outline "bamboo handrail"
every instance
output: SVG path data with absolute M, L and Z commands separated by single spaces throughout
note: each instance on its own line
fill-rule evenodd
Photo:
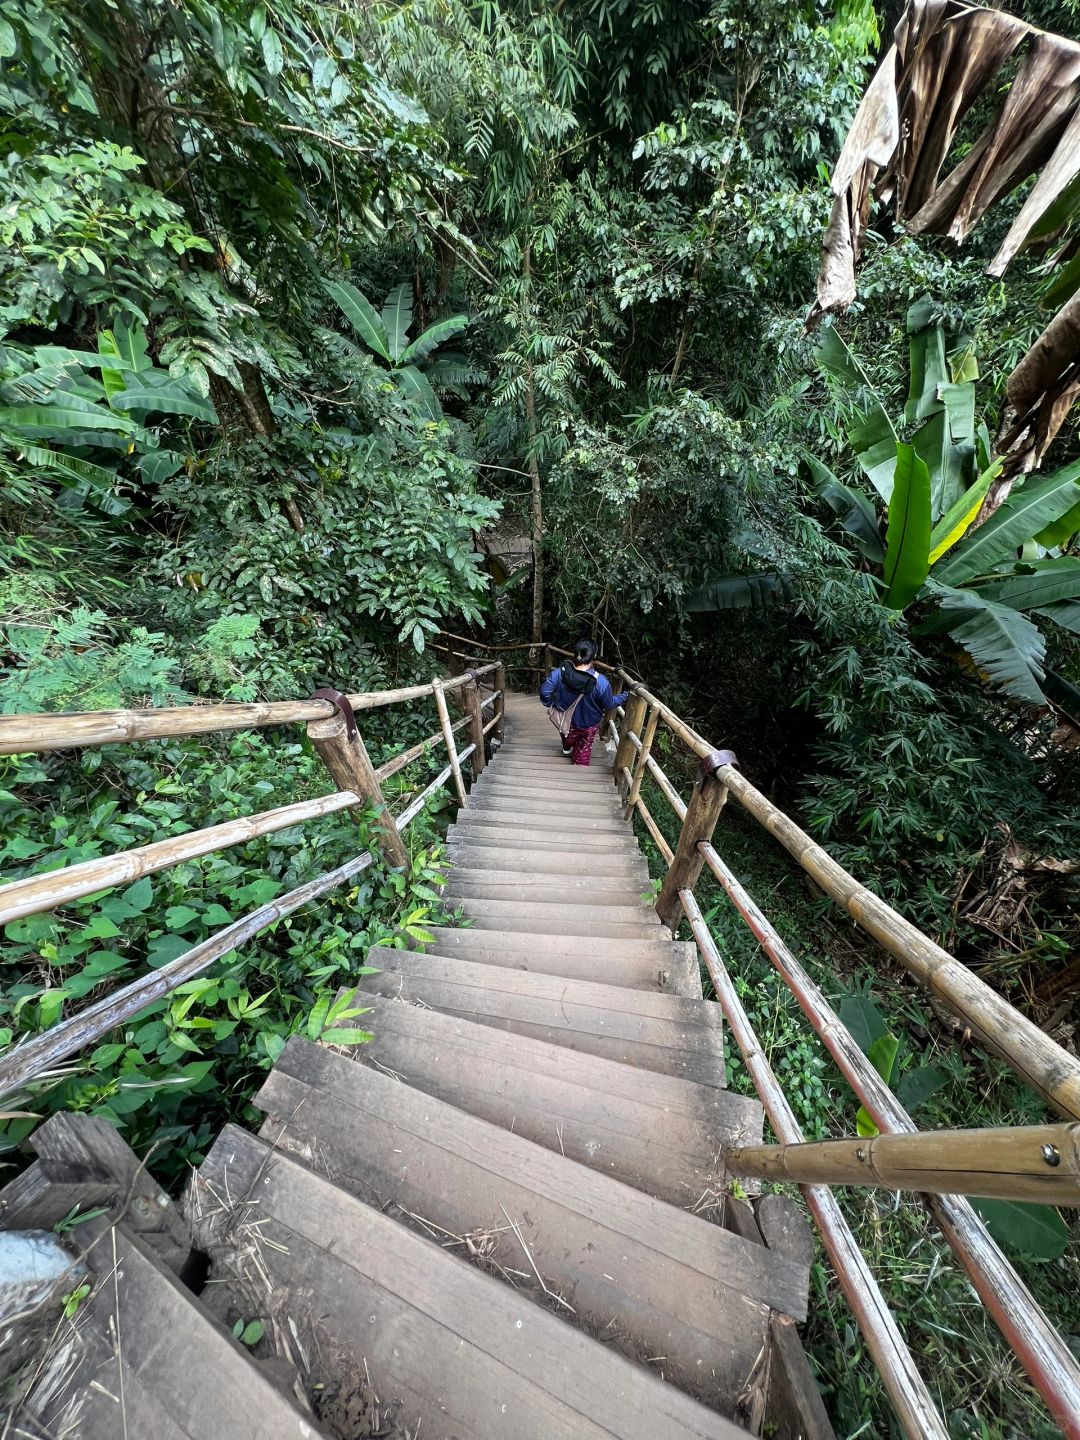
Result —
M 122 743 L 138 740 L 189 736 L 215 732 L 296 723 L 328 718 L 336 712 L 326 700 L 212 704 L 127 710 L 0 716 L 0 755 L 39 753 L 83 746 Z M 371 710 L 430 696 L 431 686 L 429 682 L 399 689 L 351 694 L 347 697 L 354 712 Z M 456 689 L 468 683 L 468 676 L 446 678 L 444 689 Z M 494 661 L 477 670 L 482 676 L 496 669 Z
M 778 1183 L 846 1184 L 940 1194 L 956 1194 L 1027 1202 L 1042 1201 L 1057 1205 L 1080 1205 L 1080 1123 L 1035 1126 L 932 1131 L 786 1144 L 730 1147 L 724 1151 L 725 1166 L 733 1173 Z
M 968 1201 L 952 1194 L 926 1195 L 926 1205 L 967 1274 L 972 1285 L 1067 1435 L 1080 1438 L 1080 1365 Z M 705 862 L 791 992 L 853 1090 L 883 1134 L 915 1134 L 917 1128 L 805 970 L 711 844 L 701 847 Z
M 460 767 L 461 757 L 457 751 L 445 698 L 444 687 L 440 681 L 432 681 L 431 689 L 435 698 L 459 802 L 462 808 L 466 807 L 467 799 Z M 468 677 L 464 677 L 467 683 Z
M 947 1440 L 948 1432 L 862 1252 L 831 1191 L 824 1187 L 807 1185 L 803 1192 L 839 1281 L 908 1440 Z M 803 1140 L 801 1129 L 764 1055 L 691 891 L 682 890 L 679 898 L 727 1021 L 777 1136 L 784 1142 L 795 1145 Z
M 336 791 L 314 800 L 299 802 L 111 855 L 98 858 L 60 870 L 48 871 L 12 881 L 0 888 L 0 926 L 34 913 L 50 910 L 92 894 L 123 885 L 166 868 L 315 818 L 319 818 L 364 803 L 353 791 Z
M 375 770 L 376 779 L 380 782 L 398 772 L 416 759 L 433 745 L 446 742 L 441 726 L 440 729 L 408 749 L 393 757 Z M 466 716 L 453 725 L 452 729 L 455 733 L 467 727 L 470 719 Z

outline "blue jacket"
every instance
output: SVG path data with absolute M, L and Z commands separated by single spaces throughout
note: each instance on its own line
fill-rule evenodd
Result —
M 583 695 L 573 715 L 574 728 L 590 729 L 599 724 L 605 712 L 625 703 L 629 692 L 614 695 L 606 677 L 594 671 L 577 671 L 571 662 L 567 661 L 563 666 L 552 671 L 542 683 L 539 691 L 541 702 L 547 707 L 567 708 L 578 694 Z M 591 678 L 595 679 L 595 685 L 586 692 L 585 688 Z

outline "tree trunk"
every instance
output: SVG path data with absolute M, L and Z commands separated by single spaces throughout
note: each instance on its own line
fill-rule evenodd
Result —
M 535 391 L 533 369 L 530 362 L 526 371 L 525 408 L 527 427 L 528 467 L 531 485 L 531 540 L 533 564 L 533 584 L 531 638 L 533 645 L 530 651 L 529 662 L 532 666 L 538 663 L 538 645 L 543 637 L 544 576 L 543 567 L 543 513 L 540 469 L 536 452 L 537 432 Z M 526 244 L 523 257 L 523 265 L 527 289 L 531 280 L 531 248 Z

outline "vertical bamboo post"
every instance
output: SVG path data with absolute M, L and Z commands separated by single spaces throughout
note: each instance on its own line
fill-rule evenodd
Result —
M 545 645 L 543 652 L 543 662 L 545 669 L 545 675 L 550 673 L 555 667 L 555 659 L 554 652 L 551 645 Z
M 409 868 L 409 856 L 393 818 L 389 813 L 367 751 L 356 724 L 352 709 L 344 695 L 334 690 L 317 691 L 318 698 L 328 699 L 338 707 L 337 713 L 327 718 L 308 722 L 307 733 L 339 790 L 350 790 L 363 797 L 368 806 L 376 811 L 373 839 L 391 868 Z
M 463 809 L 468 805 L 457 753 L 456 742 L 451 723 L 442 682 L 436 678 L 432 683 L 432 692 L 435 699 L 444 740 L 460 805 Z
M 640 792 L 659 719 L 659 711 L 654 705 L 649 710 L 645 729 L 633 768 L 632 781 L 626 803 L 624 818 L 628 820 L 632 817 Z
M 484 723 L 477 675 L 475 670 L 470 669 L 467 673 L 470 677 L 469 683 L 462 688 L 462 696 L 463 708 L 470 721 L 470 738 L 474 748 L 471 759 L 472 774 L 475 781 L 483 771 L 485 763 L 485 746 Z
M 644 698 L 636 694 L 631 694 L 627 700 L 624 712 L 625 716 L 614 763 L 615 784 L 621 791 L 623 770 L 632 768 L 635 753 L 633 744 L 630 738 L 631 732 L 639 736 L 648 705 Z
M 704 861 L 699 845 L 710 841 L 716 824 L 727 797 L 727 788 L 716 776 L 723 767 L 737 763 L 731 751 L 713 751 L 701 761 L 673 860 L 668 870 L 655 908 L 663 923 L 674 931 L 678 925 L 681 912 L 680 890 L 693 891 Z
M 503 738 L 503 724 L 505 709 L 506 668 L 504 662 L 500 661 L 496 665 L 494 677 L 495 694 L 494 715 L 496 722 L 493 732 L 493 738 L 501 742 Z

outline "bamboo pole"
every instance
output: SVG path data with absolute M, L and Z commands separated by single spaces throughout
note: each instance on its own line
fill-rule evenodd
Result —
M 886 1301 L 833 1194 L 825 1187 L 806 1186 L 803 1191 L 834 1269 L 907 1440 L 947 1440 L 948 1433 Z M 763 1053 L 718 950 L 691 892 L 683 889 L 679 897 L 726 1018 L 776 1134 L 784 1143 L 802 1142 L 801 1129 Z
M 311 722 L 307 728 L 307 734 L 340 790 L 351 791 L 362 799 L 359 809 L 375 811 L 373 838 L 389 866 L 394 869 L 409 869 L 409 856 L 392 818 L 388 813 L 381 789 L 365 745 L 351 714 L 337 712 L 329 718 Z
M 395 774 L 419 757 L 434 744 L 443 743 L 444 738 L 441 728 L 440 729 L 408 749 L 393 757 L 375 770 L 376 779 L 381 781 Z M 453 725 L 455 732 L 464 729 L 470 723 L 467 716 Z
M 460 806 L 464 808 L 468 805 L 460 767 L 460 763 L 446 702 L 442 681 L 435 679 L 431 685 L 431 692 L 435 698 L 437 708 Z
M 631 818 L 639 797 L 642 782 L 659 720 L 659 713 L 655 707 L 650 707 L 643 736 L 638 746 L 633 771 L 633 776 L 624 811 L 624 818 L 628 820 Z
M 875 1186 L 895 1190 L 966 1195 L 1059 1205 L 1080 1205 L 1080 1123 L 924 1132 L 804 1143 L 734 1147 L 725 1150 L 725 1163 L 732 1172 L 778 1183 Z
M 680 821 L 684 821 L 687 813 L 687 806 L 653 755 L 649 755 L 647 762 L 648 769 Z
M 953 1195 L 926 1195 L 926 1206 L 962 1265 L 972 1285 L 1069 1439 L 1080 1440 L 1080 1364 L 967 1200 Z M 793 994 L 849 1084 L 883 1133 L 915 1134 L 914 1123 L 829 1005 L 824 996 L 711 845 L 702 846 L 705 861 Z
M 680 915 L 680 891 L 694 889 L 703 864 L 703 857 L 699 847 L 710 840 L 727 797 L 727 790 L 720 775 L 731 770 L 735 758 L 730 751 L 715 752 L 701 762 L 686 815 L 682 825 L 673 860 L 670 864 L 655 908 L 662 922 L 674 931 L 678 926 Z
M 53 909 L 99 891 L 128 884 L 140 878 L 182 862 L 357 805 L 362 798 L 350 790 L 278 808 L 86 862 L 60 870 L 22 878 L 0 887 L 0 926 L 27 915 Z
M 471 735 L 471 741 L 474 747 L 471 765 L 474 782 L 480 777 L 485 765 L 484 723 L 481 700 L 478 686 L 474 678 L 472 685 L 465 686 L 461 692 Z
M 662 832 L 644 801 L 639 796 L 636 801 L 636 807 L 666 863 L 670 867 L 674 859 L 674 854 Z
M 617 788 L 621 787 L 621 777 L 624 769 L 629 769 L 633 761 L 635 748 L 633 741 L 639 735 L 646 713 L 647 701 L 635 693 L 628 698 L 625 708 L 625 716 L 620 739 L 613 765 Z M 633 783 L 631 778 L 627 787 L 627 794 Z
M 21 1088 L 55 1064 L 92 1044 L 131 1019 L 280 919 L 352 878 L 372 864 L 372 856 L 368 852 L 262 906 L 221 929 L 181 955 L 0 1056 L 0 1097 Z
M 173 708 L 0 716 L 0 755 L 39 753 L 82 746 L 122 743 L 148 739 L 177 737 L 316 720 L 329 717 L 335 710 L 327 700 L 305 700 L 267 703 L 199 705 Z M 429 683 L 390 690 L 347 695 L 353 712 L 380 708 L 429 696 Z M 445 680 L 445 689 L 455 689 L 468 683 L 465 676 Z M 488 674 L 496 668 L 493 662 L 478 669 L 478 674 Z
M 722 777 L 733 795 L 794 857 L 802 868 L 925 987 L 964 1020 L 981 1044 L 1007 1062 L 1044 1099 L 1067 1118 L 1080 1119 L 1080 1063 L 967 968 L 849 874 L 736 771 L 730 769 Z
M 503 732 L 505 704 L 506 669 L 504 664 L 500 661 L 496 665 L 494 682 L 495 686 L 495 713 L 496 723 L 494 729 L 494 739 L 501 741 L 503 737 Z

